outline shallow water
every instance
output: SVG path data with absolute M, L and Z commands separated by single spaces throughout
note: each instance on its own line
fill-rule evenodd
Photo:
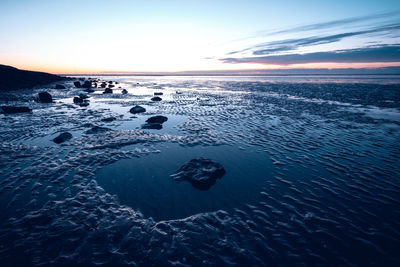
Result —
M 105 78 L 120 83 L 112 95 L 104 95 L 100 89 L 91 95 L 89 107 L 80 107 L 72 104 L 72 98 L 81 92 L 66 81 L 67 90 L 39 88 L 33 92 L 0 94 L 0 103 L 27 105 L 34 109 L 32 114 L 0 115 L 0 255 L 2 266 L 29 265 L 145 265 L 236 265 L 399 265 L 400 230 L 400 80 L 397 76 L 303 77 L 133 77 L 121 76 Z M 197 157 L 208 157 L 224 166 L 226 174 L 207 191 L 200 191 L 187 182 L 176 182 L 170 176 L 189 160 Z M 156 115 L 168 116 L 161 130 L 141 130 L 147 118 Z M 40 90 L 49 90 L 55 100 L 55 104 L 40 104 L 31 100 Z M 60 145 L 55 144 L 51 139 L 65 131 L 72 133 L 73 139 Z M 107 132 L 96 134 L 84 133 L 94 125 L 110 128 Z M 128 112 L 133 105 L 142 105 L 148 111 L 133 115 Z M 161 103 L 150 101 L 155 92 L 163 92 Z M 102 120 L 110 117 L 116 118 L 111 123 Z M 128 90 L 127 96 L 119 93 L 123 88 Z

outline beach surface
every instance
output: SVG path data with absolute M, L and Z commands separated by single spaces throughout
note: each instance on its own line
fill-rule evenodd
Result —
M 400 265 L 400 141 L 400 80 L 398 76 L 315 76 L 240 77 L 108 76 L 80 77 L 59 82 L 66 89 L 55 89 L 56 83 L 29 90 L 0 92 L 0 106 L 25 106 L 32 111 L 0 115 L 0 257 L 7 266 L 36 265 L 158 265 L 246 265 L 251 266 L 305 264 L 312 262 L 316 265 L 372 265 L 391 266 Z M 213 171 L 220 171 L 213 181 L 200 189 L 182 173 L 176 176 L 191 159 L 208 158 L 214 163 L 203 168 L 202 177 Z M 53 100 L 47 104 L 37 96 L 41 92 L 48 92 Z M 77 81 L 82 85 L 89 81 L 90 87 L 75 86 Z

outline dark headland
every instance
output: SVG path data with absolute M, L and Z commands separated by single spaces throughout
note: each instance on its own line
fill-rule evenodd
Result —
M 0 64 L 0 91 L 7 91 L 12 90 L 33 88 L 33 87 L 63 80 L 68 78 L 52 74 L 41 72 L 22 70 L 13 67 Z

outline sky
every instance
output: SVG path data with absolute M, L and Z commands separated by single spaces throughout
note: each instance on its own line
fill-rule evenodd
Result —
M 400 3 L 396 0 L 365 1 L 357 0 L 315 1 L 311 0 L 295 1 L 284 0 L 278 1 L 259 0 L 238 1 L 234 0 L 208 1 L 158 1 L 154 0 L 140 1 L 115 0 L 111 1 L 17 0 L 10 1 L 0 0 L 0 64 L 9 65 L 19 68 L 57 73 L 94 73 L 161 72 L 215 70 L 282 69 L 299 68 L 372 68 L 390 66 L 400 66 Z

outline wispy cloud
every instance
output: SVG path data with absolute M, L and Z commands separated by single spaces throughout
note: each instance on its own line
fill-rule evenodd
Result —
M 327 62 L 348 63 L 359 62 L 357 63 L 378 62 L 400 62 L 400 46 L 395 45 L 393 46 L 388 46 L 372 47 L 355 49 L 339 50 L 327 52 L 319 52 L 303 54 L 295 54 L 277 55 L 257 57 L 227 58 L 219 59 L 225 63 L 252 63 L 261 64 L 284 65 Z
M 288 33 L 301 32 L 317 30 L 325 30 L 337 27 L 343 27 L 352 26 L 356 24 L 361 23 L 370 22 L 375 20 L 386 19 L 399 16 L 400 11 L 392 11 L 394 12 L 389 12 L 357 17 L 343 19 L 326 22 L 312 24 L 286 29 L 265 33 L 263 34 L 272 35 L 283 34 Z
M 366 35 L 376 33 L 392 32 L 395 31 L 400 30 L 400 23 L 396 24 L 386 25 L 385 26 L 363 31 L 349 32 L 331 35 L 325 36 L 315 36 L 303 38 L 275 41 L 263 44 L 257 45 L 252 48 L 255 50 L 251 53 L 254 55 L 265 55 L 270 54 L 274 52 L 280 52 L 294 50 L 303 47 L 313 45 L 325 44 L 337 42 L 345 38 L 355 36 Z
M 392 44 L 400 44 L 400 11 L 338 20 L 307 25 L 265 33 L 260 33 L 260 37 L 268 37 L 266 41 L 253 44 L 238 50 L 226 53 L 227 57 L 219 59 L 223 62 L 228 63 L 252 63 L 285 65 L 316 62 L 371 62 L 375 61 L 386 62 L 395 62 L 399 61 L 399 50 L 397 45 Z M 287 38 L 289 34 L 293 34 L 296 38 Z M 322 51 L 320 45 L 328 45 Z M 373 42 L 376 46 L 370 47 Z M 270 40 L 273 35 L 275 40 Z M 334 49 L 336 44 L 339 49 Z M 394 51 L 398 55 L 393 55 Z M 304 51 L 313 51 L 307 53 Z

